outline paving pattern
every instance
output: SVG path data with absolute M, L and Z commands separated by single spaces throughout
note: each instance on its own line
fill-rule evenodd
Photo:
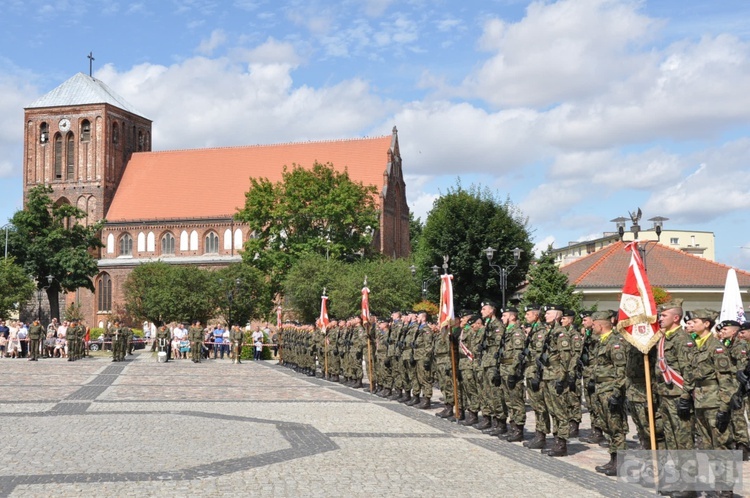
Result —
M 124 363 L 113 363 L 104 356 L 71 362 L 48 358 L 35 363 L 1 358 L 0 367 L 5 381 L 0 393 L 0 419 L 4 438 L 0 448 L 0 496 L 348 496 L 578 496 L 655 496 L 593 472 L 593 466 L 609 460 L 605 449 L 571 441 L 571 457 L 556 459 L 434 417 L 435 410 L 422 411 L 336 384 L 292 372 L 270 361 L 233 365 L 227 360 L 209 360 L 197 365 L 186 359 L 159 365 L 149 352 L 138 352 Z

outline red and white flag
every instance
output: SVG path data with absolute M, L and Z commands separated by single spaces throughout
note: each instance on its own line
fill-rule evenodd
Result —
M 282 325 L 282 307 L 280 306 L 278 306 L 276 311 L 277 321 L 277 328 L 280 329 Z
M 638 248 L 638 241 L 633 241 L 625 246 L 625 250 L 631 251 L 631 258 L 622 292 L 618 316 L 619 320 L 617 327 L 623 334 L 624 338 L 645 355 L 658 342 L 662 334 L 659 329 L 658 314 L 650 284 Z
M 370 317 L 369 300 L 369 294 L 370 292 L 366 284 L 367 280 L 365 277 L 365 282 L 361 292 L 362 296 L 361 305 L 361 317 L 363 322 L 369 322 Z
M 454 317 L 453 293 L 452 284 L 452 275 L 445 274 L 441 276 L 440 305 L 438 323 L 440 327 L 449 326 L 451 321 Z
M 328 297 L 324 295 L 321 298 L 321 308 L 319 320 L 319 326 L 323 331 L 325 333 L 329 324 L 329 319 L 327 309 L 327 303 Z

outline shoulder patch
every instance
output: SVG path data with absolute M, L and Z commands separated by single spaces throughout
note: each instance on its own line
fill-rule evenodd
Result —
M 688 341 L 686 344 L 687 347 L 693 347 L 694 345 L 695 344 L 691 341 Z
M 724 353 L 724 349 L 720 347 L 718 348 L 716 348 L 715 352 L 721 354 L 723 354 Z
M 542 334 L 538 334 L 537 339 L 543 339 L 544 337 L 544 335 Z
M 564 332 L 562 333 L 560 333 L 558 337 L 565 337 L 566 335 Z
M 620 347 L 620 344 L 614 344 L 613 347 L 613 349 L 618 350 L 616 349 L 620 349 L 621 345 Z

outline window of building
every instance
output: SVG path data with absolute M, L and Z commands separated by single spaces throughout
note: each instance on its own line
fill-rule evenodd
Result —
M 175 239 L 173 235 L 168 232 L 162 236 L 161 243 L 161 254 L 175 254 Z
M 44 144 L 48 142 L 49 140 L 49 127 L 48 123 L 44 122 L 42 122 L 40 126 L 40 143 Z
M 114 122 L 112 126 L 112 143 L 116 145 L 119 141 L 119 126 L 117 122 Z
M 218 235 L 214 232 L 209 232 L 205 240 L 205 253 L 219 253 L 219 239 Z
M 679 238 L 677 237 L 671 237 L 670 240 L 670 244 L 673 245 L 679 245 Z
M 89 120 L 83 120 L 81 126 L 81 141 L 84 142 L 89 142 L 91 138 L 91 124 Z
M 56 134 L 54 140 L 54 161 L 55 179 L 62 179 L 63 148 L 63 143 L 61 135 Z
M 144 145 L 145 141 L 142 130 L 141 132 L 140 130 L 138 133 L 138 151 L 143 151 L 144 149 Z
M 99 278 L 97 293 L 98 291 L 98 312 L 110 312 L 112 308 L 112 282 L 110 276 L 105 273 Z
M 67 166 L 66 171 L 66 180 L 73 180 L 74 178 L 74 137 L 73 133 L 68 133 L 66 140 L 66 162 Z
M 120 249 L 119 256 L 132 256 L 133 244 L 133 240 L 132 236 L 128 234 L 124 234 L 120 239 Z

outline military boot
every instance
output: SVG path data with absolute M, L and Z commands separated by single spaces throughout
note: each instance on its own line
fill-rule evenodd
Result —
M 453 406 L 448 404 L 445 404 L 443 410 L 435 414 L 437 417 L 442 418 L 448 418 L 453 412 Z
M 481 431 L 485 430 L 491 427 L 492 425 L 492 418 L 491 416 L 487 416 L 481 415 L 478 419 L 477 423 L 473 425 L 474 428 Z
M 459 424 L 465 426 L 471 426 L 478 422 L 477 412 L 472 411 L 467 409 L 466 414 L 464 420 L 460 421 Z
M 611 453 L 609 462 L 603 465 L 597 466 L 595 468 L 596 471 L 600 473 L 606 473 L 608 470 L 616 466 L 616 453 Z
M 747 444 L 743 443 L 737 443 L 736 446 L 736 450 L 738 450 L 742 451 L 743 461 L 748 461 L 748 460 L 750 456 L 750 448 Z
M 465 419 L 465 410 L 461 409 L 458 410 L 457 418 L 455 413 L 453 412 L 445 419 L 451 422 L 459 422 Z
M 555 441 L 552 448 L 547 452 L 547 455 L 553 457 L 562 457 L 568 455 L 567 448 L 567 440 L 555 436 Z
M 384 390 L 379 393 L 377 393 L 378 396 L 382 398 L 388 398 L 390 397 L 392 393 L 392 389 L 390 388 L 385 388 Z
M 401 403 L 405 403 L 411 400 L 411 391 L 409 390 L 405 390 L 403 394 L 397 401 Z
M 499 419 L 496 417 L 490 417 L 491 421 L 491 426 L 481 431 L 485 434 L 489 434 L 497 428 Z
M 403 394 L 402 390 L 400 389 L 394 389 L 388 399 L 396 401 L 400 399 Z
M 489 435 L 498 437 L 504 434 L 508 433 L 508 425 L 505 419 L 499 420 L 498 421 L 496 417 L 497 423 L 497 427 L 490 432 L 489 431 Z
M 579 437 L 579 423 L 575 421 L 570 421 L 569 424 L 569 437 L 572 438 L 576 437 L 575 438 Z
M 590 436 L 585 442 L 592 444 L 598 444 L 606 440 L 603 434 L 602 429 L 595 427 L 593 427 Z
M 412 399 L 405 403 L 408 406 L 412 406 L 416 405 L 420 403 L 420 397 L 418 393 L 412 397 Z
M 523 442 L 523 426 L 514 423 L 510 423 L 510 428 L 507 434 L 506 440 L 509 442 Z
M 362 388 L 363 386 L 361 377 L 360 379 L 356 379 L 354 383 L 351 387 L 356 388 Z
M 546 434 L 540 431 L 536 431 L 533 439 L 529 441 L 523 443 L 523 445 L 529 449 L 544 449 L 546 446 Z
M 427 409 L 431 408 L 431 398 L 429 397 L 423 397 L 422 400 L 419 405 L 415 406 L 419 409 Z

